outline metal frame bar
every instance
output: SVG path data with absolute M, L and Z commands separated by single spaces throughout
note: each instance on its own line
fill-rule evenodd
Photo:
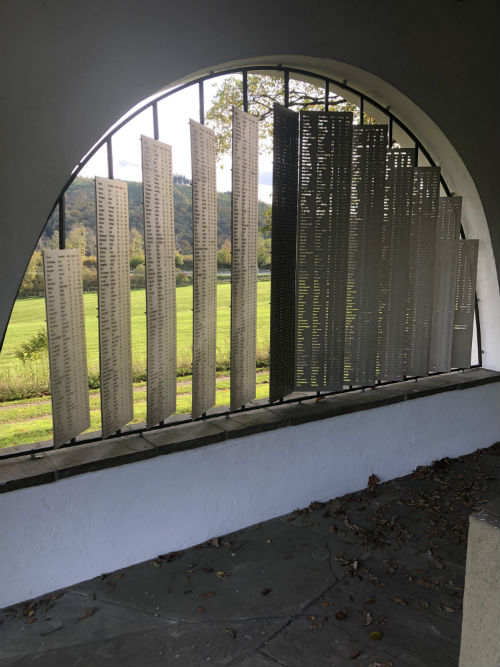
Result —
M 108 178 L 114 178 L 112 136 L 150 106 L 153 114 L 153 130 L 155 139 L 159 139 L 158 114 L 158 103 L 191 86 L 198 84 L 200 104 L 200 122 L 204 124 L 204 82 L 216 77 L 241 73 L 243 81 L 243 109 L 248 112 L 248 73 L 254 71 L 260 72 L 265 71 L 284 72 L 284 106 L 289 107 L 289 83 L 291 74 L 319 77 L 314 72 L 294 67 L 285 67 L 281 64 L 222 69 L 210 72 L 165 92 L 141 106 L 114 126 L 93 146 L 74 168 L 54 203 L 47 220 L 51 218 L 57 206 L 59 214 L 59 248 L 65 248 L 65 193 L 83 168 L 105 144 L 107 148 Z M 381 104 L 347 84 L 347 80 L 339 81 L 329 77 L 321 77 L 325 83 L 325 96 L 324 101 L 325 109 L 328 110 L 330 89 L 331 85 L 351 93 L 359 97 L 360 124 L 363 124 L 363 118 L 365 101 L 388 117 L 390 146 L 392 144 L 394 122 L 414 143 L 418 162 L 418 151 L 422 153 L 431 166 L 435 166 L 435 162 L 429 152 L 410 129 L 388 109 Z M 481 367 L 482 363 L 481 334 L 477 295 L 475 301 L 476 332 L 478 363 L 471 368 Z M 440 182 L 447 196 L 452 194 L 442 174 Z M 324 396 L 358 390 L 355 386 L 340 392 L 321 392 Z M 202 417 L 207 419 L 217 416 L 239 413 L 242 409 Z M 78 444 L 83 443 L 100 441 L 100 437 L 79 440 Z M 288 403 L 307 399 L 284 399 L 279 402 Z M 148 429 L 127 430 L 126 433 L 140 433 Z M 198 420 L 182 420 L 168 425 L 175 425 Z M 0 459 L 14 457 L 22 454 L 13 454 L 4 456 L 0 455 Z M 244 407 L 245 411 L 256 409 L 261 406 Z M 38 450 L 43 451 L 52 449 L 52 446 Z M 461 237 L 466 238 L 462 227 Z M 163 427 L 162 423 L 152 429 Z M 378 387 L 393 382 L 382 383 Z M 72 442 L 65 446 L 77 444 Z M 315 394 L 309 398 L 316 398 Z

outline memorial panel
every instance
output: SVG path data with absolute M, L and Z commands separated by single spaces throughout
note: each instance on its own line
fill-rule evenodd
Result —
M 272 260 L 271 284 L 270 343 L 270 378 L 269 401 L 274 402 L 292 392 L 294 388 L 295 304 L 295 281 L 297 217 L 298 144 L 299 114 L 275 103 L 274 108 L 273 180 L 271 252 Z
M 452 368 L 468 368 L 471 364 L 471 351 L 473 332 L 475 301 L 475 294 L 478 258 L 479 240 L 458 240 L 458 265 L 456 295 L 454 318 L 451 363 Z
M 107 438 L 133 419 L 132 361 L 131 348 L 129 230 L 127 184 L 121 181 L 96 177 L 96 191 L 99 327 L 102 436 Z
M 43 251 L 47 327 L 54 444 L 56 448 L 68 442 L 90 426 L 89 395 L 85 332 L 85 322 L 82 283 L 82 262 L 80 250 L 76 249 Z
M 404 357 L 409 271 L 409 256 L 411 213 L 415 159 L 415 150 L 409 148 L 391 149 L 387 154 L 383 225 L 382 223 L 382 247 L 379 279 L 380 283 L 378 318 L 377 367 L 377 379 L 383 382 L 402 380 L 404 373 Z
M 347 256 L 349 224 L 353 126 L 351 112 L 300 112 L 299 194 L 298 201 L 296 291 L 296 355 L 295 386 L 298 391 L 340 391 L 343 385 L 345 315 L 347 274 Z
M 142 135 L 143 200 L 144 204 L 144 233 L 146 268 L 147 352 L 147 425 L 151 428 L 175 412 L 176 406 L 177 363 L 176 354 L 176 296 L 175 251 L 172 160 L 170 146 Z
M 451 368 L 451 351 L 452 345 L 458 262 L 458 241 L 460 230 L 462 197 L 440 197 L 439 202 L 437 223 L 436 258 L 434 282 L 433 307 L 429 369 L 434 372 L 449 372 Z
M 459 244 L 459 239 L 438 239 L 436 245 L 436 260 L 434 282 L 432 327 L 431 336 L 429 370 L 435 372 L 449 372 L 451 368 L 451 358 L 457 279 Z
M 412 205 L 409 276 L 408 309 L 405 349 L 405 376 L 423 376 L 428 374 L 432 320 L 435 259 L 440 178 L 440 167 L 417 167 L 415 170 Z
M 387 126 L 382 125 L 355 126 L 353 137 L 353 157 L 348 260 L 348 282 L 346 318 L 345 358 L 344 379 L 346 383 L 364 386 L 376 384 L 376 373 L 378 318 L 379 278 L 382 247 L 382 232 L 384 208 L 384 192 L 387 137 Z
M 232 149 L 232 276 L 231 299 L 231 368 L 230 403 L 231 409 L 237 409 L 255 398 L 256 384 L 256 323 L 257 265 L 258 191 L 258 118 L 233 106 Z
M 190 121 L 192 168 L 193 251 L 193 352 L 192 391 L 192 418 L 198 418 L 215 404 L 216 393 L 216 326 L 217 304 L 217 202 L 216 179 L 216 140 L 214 131 L 192 120 Z

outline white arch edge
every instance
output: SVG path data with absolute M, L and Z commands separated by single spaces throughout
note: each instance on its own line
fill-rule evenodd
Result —
M 387 108 L 419 137 L 437 164 L 441 166 L 443 175 L 451 191 L 463 197 L 462 222 L 467 238 L 479 239 L 479 254 L 476 292 L 477 292 L 481 331 L 482 367 L 500 371 L 500 293 L 489 229 L 479 194 L 472 178 L 459 154 L 438 125 L 415 103 L 392 85 L 370 72 L 341 61 L 300 55 L 275 55 L 241 59 L 209 66 L 163 88 L 163 91 L 205 75 L 232 68 L 261 66 L 281 64 L 286 66 L 306 69 L 319 75 L 342 81 L 346 80 L 349 85 Z

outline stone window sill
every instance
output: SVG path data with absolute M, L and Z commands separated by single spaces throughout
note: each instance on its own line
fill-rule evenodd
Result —
M 304 394 L 303 402 L 276 404 L 226 416 L 214 416 L 206 420 L 186 423 L 159 429 L 48 451 L 38 451 L 44 443 L 36 445 L 22 445 L 8 450 L 8 454 L 19 454 L 14 458 L 3 458 L 0 450 L 0 493 L 53 482 L 75 475 L 143 460 L 158 456 L 180 452 L 278 428 L 306 423 L 454 390 L 459 390 L 500 381 L 500 373 L 482 368 L 476 368 L 465 371 L 439 375 L 356 391 L 328 396 L 316 402 L 314 394 Z

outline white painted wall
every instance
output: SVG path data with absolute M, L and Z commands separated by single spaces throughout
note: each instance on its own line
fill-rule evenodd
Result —
M 365 487 L 370 473 L 376 473 L 382 481 L 409 473 L 416 467 L 446 456 L 454 457 L 492 444 L 500 438 L 498 407 L 500 403 L 500 383 L 459 390 L 229 441 L 220 444 L 83 475 L 41 486 L 0 495 L 0 608 L 174 550 L 182 549 L 203 541 L 308 505 L 313 500 L 324 500 Z

